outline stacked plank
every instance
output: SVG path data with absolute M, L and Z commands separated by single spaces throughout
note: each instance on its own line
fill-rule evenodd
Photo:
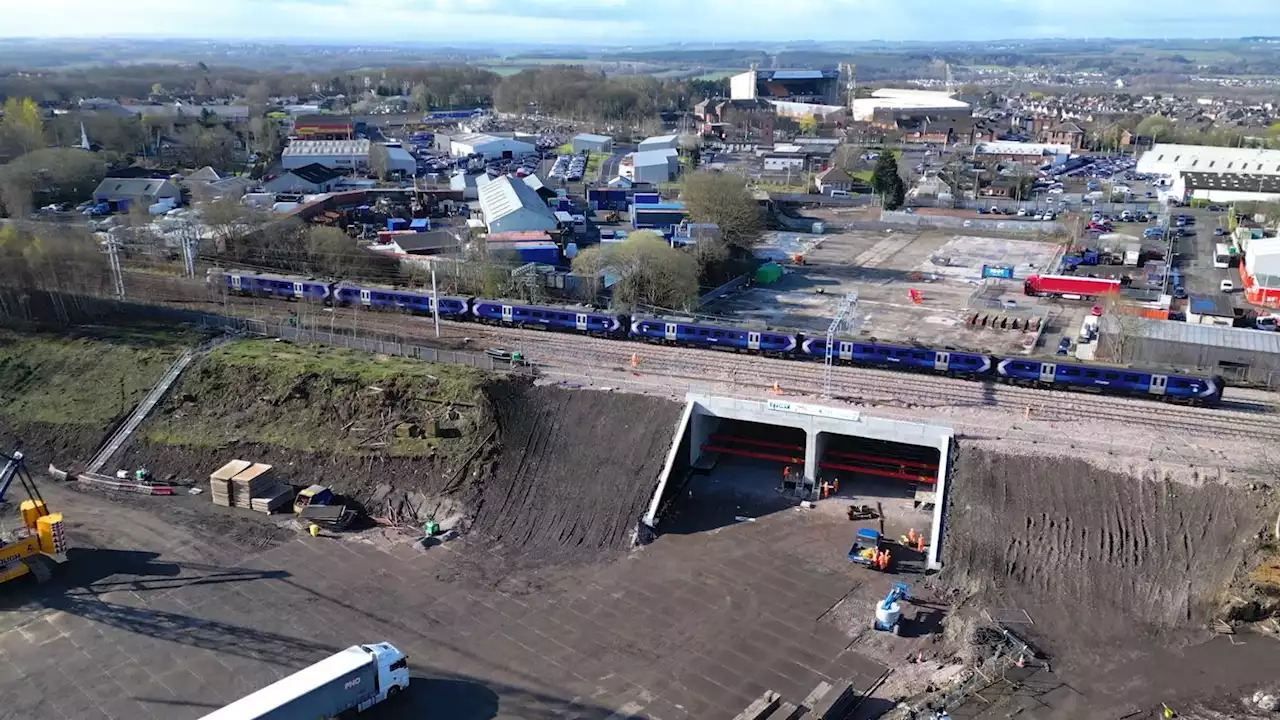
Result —
M 288 493 L 278 489 L 272 473 L 272 465 L 239 460 L 232 460 L 210 476 L 210 490 L 213 503 L 227 507 L 236 507 L 253 510 L 253 498 L 267 498 L 277 503 L 276 507 L 284 503 L 277 498 Z
M 211 498 L 214 504 L 230 508 L 234 503 L 232 483 L 232 479 L 239 473 L 251 467 L 252 463 L 241 460 L 232 460 L 210 475 L 210 488 Z
M 250 509 L 267 514 L 271 514 L 291 502 L 294 496 L 293 488 L 287 485 L 275 484 L 259 495 L 252 497 L 250 501 Z

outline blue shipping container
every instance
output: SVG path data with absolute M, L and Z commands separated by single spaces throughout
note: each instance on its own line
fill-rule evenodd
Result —
M 407 229 L 408 221 L 401 218 L 388 218 L 386 222 L 387 231 L 394 231 Z

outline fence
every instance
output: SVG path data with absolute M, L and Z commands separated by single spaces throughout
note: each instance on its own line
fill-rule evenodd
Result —
M 743 274 L 710 291 L 700 296 L 698 303 L 698 309 L 717 299 L 720 295 L 730 292 L 739 288 L 746 284 L 749 279 L 749 275 Z
M 893 211 L 882 211 L 881 218 L 883 222 L 901 226 L 941 228 L 961 228 L 1023 234 L 1046 235 L 1064 234 L 1068 231 L 1064 224 L 1056 221 L 1008 220 L 998 220 L 979 217 L 970 218 L 946 215 L 930 215 Z

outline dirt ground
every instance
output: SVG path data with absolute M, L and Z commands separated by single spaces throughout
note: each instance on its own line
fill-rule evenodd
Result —
M 1190 691 L 1202 674 L 1184 660 L 1170 663 L 1170 675 L 1158 684 L 1130 684 L 1133 662 L 1148 663 L 1209 639 L 1209 627 L 1228 596 L 1228 589 L 1247 572 L 1269 521 L 1274 521 L 1275 501 L 1270 490 L 1249 491 L 1214 485 L 1192 487 L 1157 479 L 1126 476 L 1098 468 L 1079 458 L 1008 455 L 971 447 L 961 449 L 956 465 L 942 580 L 966 603 L 968 613 L 988 613 L 1053 658 L 1053 670 L 1087 695 L 1131 702 L 1147 692 L 1173 694 Z M 1280 643 L 1273 643 L 1276 661 L 1280 662 Z

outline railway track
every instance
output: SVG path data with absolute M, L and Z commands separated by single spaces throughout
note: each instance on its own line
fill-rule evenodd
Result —
M 637 342 L 625 342 L 560 333 L 440 320 L 441 338 L 435 338 L 431 318 L 344 309 L 319 308 L 239 297 L 224 298 L 224 302 L 209 301 L 203 281 L 130 273 L 128 282 L 148 299 L 190 308 L 284 322 L 293 316 L 302 326 L 317 330 L 345 330 L 389 336 L 411 342 L 454 349 L 499 346 L 521 350 L 532 362 L 563 374 L 632 373 L 632 358 L 638 359 L 637 373 L 682 381 L 690 385 L 722 385 L 753 386 L 764 392 L 776 383 L 787 393 L 820 396 L 824 389 L 822 364 Z M 1227 402 L 1227 407 L 1209 408 L 1166 404 L 1143 399 L 1106 396 L 873 368 L 837 366 L 831 372 L 831 394 L 859 406 L 948 410 L 969 408 L 998 409 L 1043 421 L 1081 423 L 1104 421 L 1192 437 L 1223 437 L 1239 439 L 1280 438 L 1277 407 L 1256 401 Z

